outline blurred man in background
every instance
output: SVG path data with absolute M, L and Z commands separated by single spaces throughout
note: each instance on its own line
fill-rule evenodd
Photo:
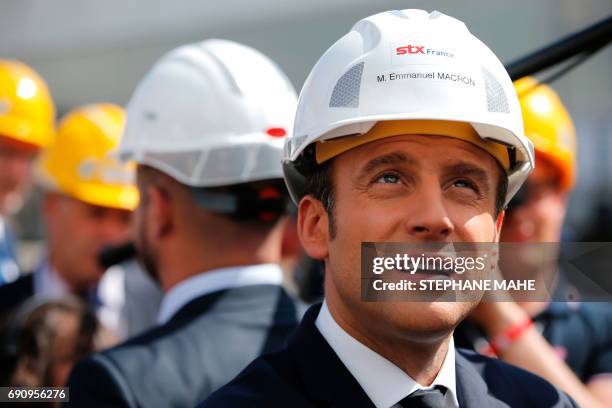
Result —
M 280 265 L 287 199 L 280 162 L 284 137 L 291 128 L 296 101 L 295 92 L 286 77 L 274 63 L 252 48 L 228 41 L 211 40 L 178 48 L 157 62 L 137 88 L 129 104 L 127 125 L 119 151 L 124 158 L 133 160 L 138 164 L 137 177 L 141 200 L 135 214 L 134 232 L 137 249 L 142 261 L 165 293 L 158 318 L 159 326 L 112 349 L 92 356 L 77 364 L 70 376 L 70 406 L 154 407 L 191 407 L 229 380 L 258 355 L 281 347 L 297 321 L 294 304 L 281 285 L 283 277 Z
M 459 345 L 487 353 L 493 352 L 504 360 L 540 375 L 566 391 L 583 407 L 612 406 L 612 309 L 610 304 L 577 302 L 573 299 L 567 302 L 487 302 L 480 305 L 472 315 L 472 321 L 478 324 L 478 329 L 466 321 L 455 334 Z M 554 247 L 543 248 L 533 245 L 533 249 L 542 251 L 557 248 L 555 244 L 561 241 L 562 228 L 567 208 L 568 197 L 575 183 L 576 175 L 576 134 L 572 120 L 557 94 L 551 88 L 528 77 L 515 82 L 522 110 L 526 135 L 534 143 L 537 166 L 508 208 L 500 241 L 528 244 L 549 243 Z M 549 272 L 539 257 L 534 265 L 522 265 L 524 270 L 536 270 L 536 276 Z M 570 288 L 563 285 L 563 275 L 554 290 L 561 296 Z M 529 262 L 528 256 L 511 262 Z M 557 270 L 555 256 L 553 268 Z
M 0 285 L 16 280 L 20 274 L 15 258 L 14 236 L 8 224 L 8 217 L 17 211 L 22 205 L 25 192 L 30 183 L 32 162 L 39 151 L 53 140 L 54 132 L 55 110 L 47 85 L 41 77 L 29 67 L 21 62 L 9 60 L 0 60 Z
M 47 251 L 45 260 L 36 271 L 0 288 L 0 309 L 5 313 L 33 295 L 46 298 L 60 298 L 67 294 L 74 294 L 81 297 L 97 311 L 103 305 L 103 300 L 98 297 L 96 287 L 104 271 L 97 261 L 98 252 L 105 246 L 123 243 L 129 239 L 131 212 L 137 203 L 138 194 L 133 181 L 134 171 L 133 166 L 123 165 L 109 156 L 109 152 L 117 146 L 124 124 L 124 113 L 121 107 L 109 104 L 98 104 L 78 108 L 64 116 L 60 124 L 55 142 L 44 151 L 35 167 L 37 181 L 44 190 L 43 205 L 43 214 L 47 232 Z

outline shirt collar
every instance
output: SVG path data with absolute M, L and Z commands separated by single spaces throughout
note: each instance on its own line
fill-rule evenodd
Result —
M 48 262 L 44 262 L 34 275 L 34 293 L 38 296 L 42 296 L 48 298 L 58 298 L 63 297 L 71 293 L 69 287 L 57 273 L 53 267 Z
M 227 289 L 254 285 L 265 284 L 281 285 L 283 277 L 281 269 L 279 265 L 270 263 L 257 265 L 223 268 L 207 271 L 191 277 L 180 282 L 169 290 L 162 300 L 157 320 L 158 324 L 165 324 L 180 309 L 192 300 L 206 294 Z
M 332 316 L 324 301 L 315 323 L 318 329 L 342 362 L 359 383 L 377 408 L 387 408 L 395 406 L 401 400 L 413 392 L 420 389 L 430 389 L 437 385 L 442 385 L 448 389 L 447 398 L 450 402 L 449 406 L 459 406 L 456 395 L 455 351 L 454 343 L 451 337 L 447 354 L 440 370 L 432 384 L 428 387 L 421 386 L 402 370 L 391 362 L 358 341 L 351 336 L 339 326 Z

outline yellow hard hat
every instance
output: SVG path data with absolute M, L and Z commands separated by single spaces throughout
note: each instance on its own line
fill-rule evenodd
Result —
M 120 163 L 111 152 L 118 146 L 125 122 L 125 113 L 121 107 L 110 104 L 96 104 L 78 108 L 65 115 L 60 122 L 55 142 L 45 150 L 39 159 L 35 170 L 38 181 L 42 186 L 62 193 L 82 201 L 99 206 L 130 210 L 135 208 L 138 201 L 138 192 L 134 184 L 134 163 Z
M 53 139 L 54 131 L 55 109 L 46 83 L 36 72 L 26 65 L 17 61 L 0 59 L 0 136 L 6 137 L 39 147 L 44 147 L 50 144 Z
M 572 120 L 556 92 L 548 86 L 540 83 L 532 77 L 525 77 L 518 80 L 513 83 L 518 94 L 523 116 L 525 131 L 525 135 L 533 142 L 536 154 L 536 158 L 540 157 L 554 165 L 558 169 L 560 177 L 560 187 L 564 190 L 569 190 L 573 187 L 576 177 L 576 131 Z

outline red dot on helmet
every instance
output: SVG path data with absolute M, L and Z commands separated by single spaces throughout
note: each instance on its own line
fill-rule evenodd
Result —
M 266 131 L 267 134 L 274 137 L 282 137 L 286 136 L 287 133 L 285 129 L 281 127 L 276 127 L 272 128 L 268 128 Z

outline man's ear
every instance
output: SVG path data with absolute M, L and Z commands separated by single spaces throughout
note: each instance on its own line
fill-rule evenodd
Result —
M 155 185 L 149 185 L 146 190 L 147 198 L 147 204 L 145 208 L 145 222 L 149 225 L 148 229 L 155 239 L 162 239 L 168 236 L 173 230 L 175 226 L 175 222 L 172 209 L 173 203 L 170 196 L 166 190 L 159 186 Z
M 298 209 L 297 229 L 300 241 L 306 253 L 313 259 L 322 260 L 328 256 L 329 230 L 329 217 L 321 202 L 308 194 L 300 201 Z

